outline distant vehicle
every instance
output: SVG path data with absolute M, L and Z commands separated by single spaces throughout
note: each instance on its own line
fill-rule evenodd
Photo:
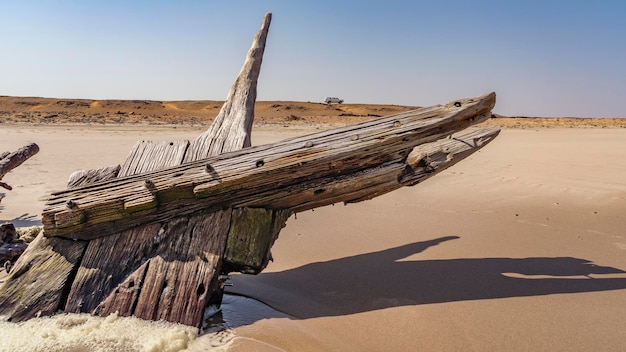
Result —
M 336 97 L 326 97 L 324 100 L 325 103 L 328 104 L 336 103 L 337 104 L 341 104 L 345 101 L 344 100 Z

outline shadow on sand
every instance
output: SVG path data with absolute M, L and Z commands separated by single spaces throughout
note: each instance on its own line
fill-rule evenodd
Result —
M 280 310 L 285 310 L 297 318 L 309 318 L 352 314 L 393 307 L 473 300 L 615 290 L 626 288 L 626 275 L 605 275 L 610 274 L 625 274 L 624 270 L 596 265 L 587 260 L 569 257 L 493 258 L 399 261 L 402 259 L 424 251 L 428 248 L 460 237 L 450 236 L 423 242 L 418 242 L 377 252 L 360 255 L 324 262 L 319 262 L 280 272 L 262 273 L 257 276 L 237 275 L 233 277 L 234 286 L 228 291 L 261 300 Z
M 4 220 L 0 219 L 0 224 L 8 223 L 12 223 L 16 228 L 23 227 L 37 226 L 41 226 L 42 224 L 41 220 L 35 215 L 32 215 L 28 213 L 25 213 L 11 220 Z M 2 209 L 0 207 L 0 212 Z

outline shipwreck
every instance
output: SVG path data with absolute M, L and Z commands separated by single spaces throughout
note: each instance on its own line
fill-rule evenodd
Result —
M 496 98 L 492 93 L 376 119 L 266 145 L 251 147 L 250 135 L 253 123 L 256 88 L 272 14 L 267 14 L 225 103 L 209 129 L 192 141 L 138 142 L 121 165 L 78 171 L 71 175 L 67 189 L 49 195 L 42 216 L 44 230 L 17 261 L 0 289 L 0 319 L 18 321 L 59 312 L 83 312 L 104 316 L 114 313 L 151 320 L 166 320 L 194 326 L 201 326 L 205 308 L 222 300 L 224 275 L 230 272 L 260 273 L 271 259 L 270 249 L 288 218 L 294 213 L 340 202 L 347 203 L 364 201 L 402 187 L 415 185 L 480 149 L 496 137 L 500 130 L 492 128 L 466 129 L 491 117 Z

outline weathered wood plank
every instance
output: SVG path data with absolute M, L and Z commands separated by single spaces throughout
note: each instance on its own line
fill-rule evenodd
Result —
M 106 241 L 90 240 L 75 278 L 72 284 L 65 311 L 70 312 L 92 312 L 102 301 L 102 296 L 106 297 L 111 292 L 124 280 L 142 266 L 146 259 L 143 253 L 144 247 L 153 245 L 160 233 L 161 225 L 157 223 L 145 226 L 139 230 L 130 230 L 108 237 Z M 130 280 L 131 289 L 136 282 L 139 286 L 142 275 L 138 278 Z M 123 310 L 120 314 L 127 315 Z M 141 246 L 134 246 L 137 242 Z
M 271 255 L 270 250 L 280 231 L 291 214 L 291 210 L 273 210 L 261 208 L 251 208 L 246 207 L 234 209 L 233 212 L 224 257 L 225 264 L 224 272 L 240 272 L 250 274 L 256 274 L 262 271 L 271 259 Z
M 356 172 L 397 160 L 404 159 L 414 146 L 433 141 L 488 118 L 495 101 L 495 93 L 490 93 L 479 97 L 455 101 L 447 105 L 423 109 L 370 122 L 285 141 L 271 145 L 249 148 L 244 151 L 225 154 L 157 172 L 133 176 L 57 193 L 51 196 L 43 213 L 43 222 L 48 236 L 69 235 L 85 239 L 108 234 L 147 222 L 168 220 L 174 213 L 173 208 L 179 211 L 175 214 L 190 213 L 218 207 L 241 206 L 246 203 L 252 203 L 256 206 L 264 206 L 262 199 L 255 201 L 257 196 L 271 190 L 294 186 L 302 182 Z M 119 206 L 113 210 L 121 216 L 113 225 L 104 218 L 99 218 L 90 210 L 113 199 L 131 203 L 137 199 L 137 189 L 144 187 L 146 178 L 151 181 L 151 192 L 164 201 L 159 201 L 158 206 L 142 209 L 141 216 L 135 216 Z M 76 205 L 76 209 L 68 209 L 66 203 L 71 200 Z
M 135 312 L 136 316 L 144 319 L 173 321 L 197 326 L 201 323 L 204 310 L 212 293 L 218 289 L 219 266 L 223 252 L 229 225 L 230 211 L 219 211 L 209 215 L 193 216 L 189 218 L 182 217 L 168 222 L 169 237 L 165 249 L 150 261 Z
M 83 312 L 107 315 L 116 312 L 123 316 L 135 315 L 147 319 L 152 319 L 151 313 L 145 311 L 144 304 L 158 310 L 160 306 L 167 307 L 172 300 L 160 302 L 163 298 L 161 294 L 145 295 L 145 291 L 153 292 L 157 289 L 149 284 L 154 282 L 152 275 L 163 277 L 180 274 L 169 267 L 177 268 L 177 264 L 163 261 L 157 257 L 166 254 L 171 258 L 175 252 L 182 260 L 190 255 L 186 251 L 203 249 L 202 244 L 211 245 L 211 240 L 200 243 L 193 243 L 193 248 L 183 248 L 171 244 L 177 242 L 177 237 L 186 238 L 182 227 L 195 220 L 185 218 L 168 224 L 156 223 L 117 233 L 111 236 L 90 241 L 70 289 L 64 311 L 76 313 Z M 140 141 L 134 145 L 119 172 L 118 177 L 128 176 L 138 172 L 145 172 L 159 170 L 182 163 L 189 141 L 163 142 Z M 176 318 L 172 316 L 172 320 L 193 325 L 197 323 L 198 316 L 187 315 Z M 170 287 L 167 292 L 174 292 L 185 288 Z M 180 295 L 177 300 L 187 300 L 193 298 Z M 115 215 L 106 216 L 102 214 L 102 217 L 114 220 Z M 215 259 L 210 254 L 199 257 Z M 147 191 L 142 186 L 137 192 Z M 195 223 L 190 229 L 194 230 Z M 155 273 L 156 268 L 161 271 Z
M 120 233 L 103 240 L 94 240 L 89 244 L 71 289 L 65 312 L 89 312 L 105 316 L 114 312 L 124 316 L 134 315 L 142 319 L 175 321 L 194 326 L 202 319 L 202 312 L 209 297 L 208 292 L 214 292 L 216 283 L 211 282 L 219 260 L 222 254 L 227 229 L 212 226 L 225 223 L 220 217 L 228 217 L 229 212 L 220 212 L 207 216 L 174 219 L 166 224 L 154 224 Z
M 40 315 L 51 315 L 64 305 L 67 295 L 66 287 L 72 281 L 75 265 L 80 259 L 88 242 L 82 241 L 73 241 L 61 238 L 45 238 L 41 232 L 16 262 L 4 284 L 0 286 L 0 320 L 19 322 Z
M 115 165 L 117 166 L 104 167 L 97 169 L 83 169 L 75 171 L 70 175 L 69 179 L 67 184 L 68 188 L 72 188 L 92 183 L 104 181 L 109 180 L 116 178 L 120 170 L 120 165 Z
M 172 166 L 181 165 L 186 151 L 189 145 L 188 141 L 155 142 L 153 141 L 139 141 L 133 147 L 129 155 L 124 163 L 121 167 L 118 177 L 122 177 L 130 175 L 138 174 L 161 169 Z
M 490 127 L 465 131 L 458 135 L 432 143 L 421 145 L 413 149 L 407 158 L 406 163 L 408 167 L 399 178 L 399 183 L 405 186 L 413 186 L 434 175 L 454 165 L 485 146 L 496 138 L 500 132 L 500 128 Z
M 373 198 L 397 189 L 403 186 L 412 186 L 444 170 L 470 155 L 486 145 L 498 135 L 500 129 L 494 128 L 482 128 L 463 132 L 453 138 L 447 138 L 415 147 L 405 160 L 398 160 L 351 174 L 337 177 L 331 176 L 291 187 L 280 188 L 280 191 L 258 195 L 258 199 L 263 199 L 263 203 L 273 208 L 283 208 L 298 212 L 340 202 L 352 203 Z M 250 207 L 257 204 L 245 204 Z

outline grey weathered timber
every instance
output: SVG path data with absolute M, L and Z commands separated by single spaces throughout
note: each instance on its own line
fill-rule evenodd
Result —
M 4 284 L 0 286 L 0 319 L 10 321 L 18 322 L 41 315 L 50 315 L 55 313 L 64 306 L 67 295 L 66 287 L 71 283 L 75 270 L 76 264 L 82 256 L 87 245 L 87 241 L 73 241 L 61 238 L 45 238 L 41 232 L 19 258 L 11 270 Z
M 120 171 L 120 164 L 115 166 L 108 167 L 104 167 L 97 169 L 84 169 L 73 172 L 70 176 L 67 184 L 68 188 L 72 188 L 91 183 L 113 179 L 117 177 Z
M 158 170 L 172 166 L 180 165 L 182 162 L 189 145 L 189 141 L 154 142 L 152 141 L 140 141 L 135 144 L 125 162 L 121 167 L 118 177 L 123 177 L 129 175 L 144 173 L 149 171 Z
M 193 217 L 180 217 L 166 223 L 155 223 L 103 238 L 90 241 L 71 289 L 65 310 L 69 312 L 89 312 L 99 314 L 104 316 L 117 311 L 120 315 L 134 315 L 143 319 L 176 321 L 190 325 L 197 325 L 200 321 L 211 291 L 210 286 L 223 250 L 223 245 L 227 228 L 215 228 L 215 224 L 229 224 L 221 218 L 228 217 L 229 212 L 217 212 L 212 214 Z
M 335 188 L 339 188 L 346 198 L 351 199 L 345 203 L 353 203 L 368 200 L 404 186 L 413 186 L 441 172 L 474 153 L 486 145 L 498 136 L 500 129 L 491 127 L 465 131 L 453 137 L 439 140 L 435 142 L 420 145 L 414 148 L 402 164 L 387 164 L 383 167 L 372 170 L 378 175 L 374 177 L 360 177 L 368 183 L 347 184 L 344 180 L 335 180 L 327 182 L 325 189 L 331 194 Z M 293 209 L 298 211 L 311 209 L 320 205 L 314 200 L 310 202 L 302 202 L 293 205 Z
M 3 152 L 0 161 L 0 180 L 10 171 L 15 168 L 19 166 L 28 159 L 34 155 L 38 153 L 39 149 L 38 145 L 34 143 L 25 146 L 12 153 L 8 152 Z M 11 190 L 11 186 L 3 182 L 0 182 L 0 187 L 2 187 Z
M 175 216 L 232 207 L 262 207 L 270 209 L 284 209 L 279 200 L 274 200 L 274 194 L 287 188 L 300 189 L 303 196 L 311 193 L 320 200 L 328 196 L 326 192 L 306 186 L 329 177 L 343 177 L 404 159 L 415 146 L 437 140 L 488 118 L 495 103 L 495 93 L 489 93 L 478 97 L 459 100 L 440 106 L 430 107 L 280 142 L 225 154 L 155 172 L 131 176 L 55 193 L 48 200 L 42 219 L 47 236 L 62 236 L 79 239 L 91 239 L 155 221 L 165 221 Z

